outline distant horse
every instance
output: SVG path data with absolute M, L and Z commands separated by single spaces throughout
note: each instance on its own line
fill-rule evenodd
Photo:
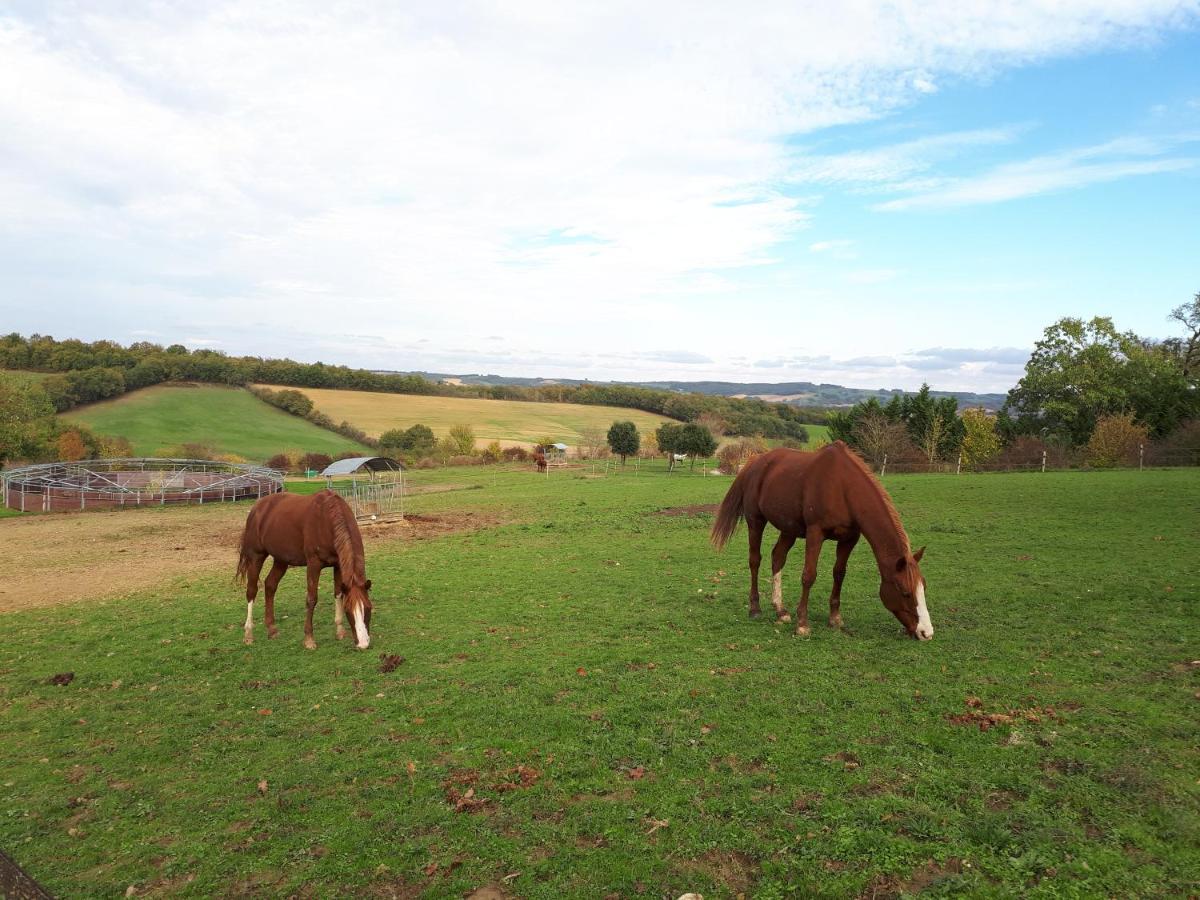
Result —
M 779 621 L 791 622 L 782 602 L 782 570 L 788 553 L 799 536 L 805 538 L 805 561 L 802 579 L 802 595 L 797 608 L 796 634 L 808 635 L 807 607 L 823 541 L 837 541 L 829 619 L 830 627 L 841 627 L 840 594 L 849 555 L 861 536 L 865 536 L 874 553 L 881 578 L 879 594 L 884 606 L 893 613 L 913 638 L 928 640 L 934 635 L 925 599 L 925 580 L 918 567 L 925 548 L 913 553 L 891 500 L 864 462 L 840 440 L 813 453 L 782 449 L 765 453 L 746 464 L 725 496 L 711 531 L 711 541 L 719 549 L 725 545 L 740 518 L 745 517 L 749 531 L 750 617 L 760 616 L 758 578 L 763 530 L 768 522 L 782 532 L 772 552 L 773 604 Z
M 250 511 L 242 536 L 236 577 L 246 581 L 247 613 L 244 629 L 244 643 L 252 644 L 252 613 L 260 572 L 268 556 L 273 557 L 273 566 L 265 581 L 265 621 L 270 639 L 278 635 L 274 614 L 274 597 L 280 580 L 290 566 L 305 566 L 307 570 L 307 609 L 304 645 L 307 649 L 316 649 L 312 623 L 321 571 L 327 567 L 334 567 L 335 622 L 337 639 L 344 639 L 343 610 L 349 611 L 358 649 L 368 649 L 372 606 L 369 596 L 371 581 L 365 577 L 365 557 L 361 535 L 353 514 L 345 500 L 329 489 L 307 496 L 285 493 L 276 493 L 258 500 Z
M 547 470 L 548 464 L 544 450 L 540 445 L 535 449 L 534 458 L 538 472 L 543 472 Z

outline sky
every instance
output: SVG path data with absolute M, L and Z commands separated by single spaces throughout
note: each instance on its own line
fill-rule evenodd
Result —
M 1200 288 L 1200 0 L 849 3 L 603 2 L 252 3 L 10 2 L 0 6 L 0 332 L 166 343 L 381 369 L 620 380 L 821 381 L 860 387 L 1002 391 L 1014 385 L 1041 331 L 1062 316 L 1111 315 L 1119 328 L 1162 338 L 1173 333 L 1166 315 Z

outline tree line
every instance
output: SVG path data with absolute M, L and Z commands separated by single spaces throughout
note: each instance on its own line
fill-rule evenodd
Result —
M 1200 464 L 1200 298 L 1199 294 L 1170 312 L 1168 320 L 1182 327 L 1183 334 L 1160 340 L 1117 329 L 1110 317 L 1062 318 L 1045 329 L 1025 367 L 1024 374 L 994 418 L 980 409 L 958 410 L 955 397 L 932 398 L 927 384 L 920 391 L 881 404 L 874 398 L 827 417 L 831 438 L 845 441 L 878 466 L 886 459 L 910 466 L 921 461 L 932 468 L 949 461 L 974 469 L 993 463 L 1015 466 L 1035 464 L 1044 459 L 1057 466 L 1079 461 L 1106 467 L 1134 462 L 1148 451 L 1150 463 Z
M 541 402 L 560 402 L 633 408 L 687 422 L 708 414 L 723 419 L 730 433 L 803 440 L 803 424 L 817 415 L 813 411 L 761 400 L 686 393 L 616 384 L 548 385 L 534 387 L 495 385 L 455 385 L 436 383 L 417 375 L 379 373 L 349 367 L 245 356 L 237 358 L 212 349 L 189 350 L 179 343 L 167 346 L 141 341 L 126 346 L 107 340 L 87 342 L 35 334 L 27 338 L 15 332 L 0 338 L 0 369 L 27 370 L 51 374 L 42 384 L 56 411 L 113 397 L 131 390 L 165 382 L 188 381 L 231 385 L 270 384 L 290 388 L 332 388 L 375 392 Z

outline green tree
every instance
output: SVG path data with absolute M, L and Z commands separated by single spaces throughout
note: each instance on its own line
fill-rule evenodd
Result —
M 1163 346 L 1146 342 L 1130 332 L 1118 332 L 1109 317 L 1097 317 L 1087 321 L 1065 317 L 1047 328 L 1026 366 L 1025 375 L 1007 397 L 1004 410 L 1013 414 L 1017 432 L 1058 435 L 1078 446 L 1087 442 L 1101 416 L 1130 412 L 1156 436 L 1166 434 L 1200 411 L 1200 392 L 1185 373 L 1178 356 Z
M 631 421 L 619 421 L 613 423 L 607 433 L 607 442 L 613 453 L 621 457 L 622 465 L 625 465 L 626 457 L 637 453 L 640 445 L 640 436 L 635 424 Z
M 674 454 L 686 452 L 679 448 L 683 425 L 678 423 L 665 423 L 654 432 L 659 451 L 667 455 L 669 466 L 669 470 L 673 470 L 674 464 Z
M 1181 339 L 1171 339 L 1164 342 L 1178 356 L 1184 376 L 1189 377 L 1200 376 L 1200 292 L 1197 292 L 1189 303 L 1178 306 L 1169 314 L 1168 319 L 1177 322 L 1184 328 L 1186 335 Z
M 691 457 L 690 468 L 694 469 L 694 462 L 697 457 L 704 458 L 712 456 L 717 447 L 717 442 L 708 429 L 701 425 L 694 423 L 688 423 L 681 426 L 676 452 L 685 453 Z
M 13 460 L 37 459 L 48 454 L 55 435 L 54 407 L 41 387 L 11 382 L 0 378 L 0 464 Z
M 466 424 L 459 424 L 451 427 L 448 433 L 448 439 L 456 455 L 473 455 L 475 451 L 475 436 L 472 425 Z
M 964 427 L 964 434 L 961 446 L 963 464 L 970 468 L 975 468 L 996 456 L 1001 451 L 1001 441 L 997 433 L 996 420 L 981 407 L 965 409 L 962 414 L 962 423 Z

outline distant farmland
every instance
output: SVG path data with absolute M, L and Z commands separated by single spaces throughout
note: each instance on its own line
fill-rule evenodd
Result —
M 390 429 L 407 428 L 417 423 L 429 426 L 439 438 L 445 435 L 456 424 L 471 424 L 480 445 L 496 440 L 504 444 L 532 444 L 546 437 L 572 445 L 579 445 L 582 429 L 598 426 L 606 431 L 614 421 L 633 421 L 641 432 L 653 431 L 670 418 L 627 408 L 561 403 L 552 403 L 378 393 L 328 389 L 298 388 L 313 400 L 317 409 L 339 422 L 346 420 L 375 437 Z
M 350 450 L 366 450 L 361 445 L 262 402 L 244 389 L 209 385 L 160 385 L 135 391 L 117 398 L 77 409 L 64 414 L 64 419 L 86 425 L 98 434 L 124 437 L 130 441 L 137 456 L 152 456 L 183 443 L 207 443 L 219 452 L 236 454 L 252 461 L 262 461 L 276 453 L 289 450 L 335 454 Z

